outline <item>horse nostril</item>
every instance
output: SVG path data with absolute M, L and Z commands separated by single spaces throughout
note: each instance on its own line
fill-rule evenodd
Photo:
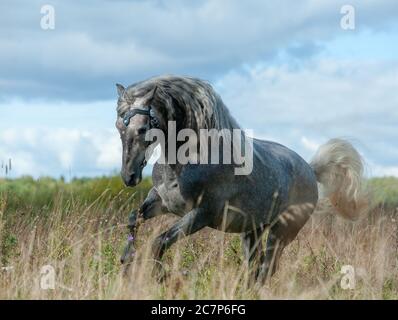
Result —
M 134 173 L 129 175 L 123 174 L 122 177 L 124 182 L 126 186 L 130 186 L 133 185 L 136 179 L 136 177 Z

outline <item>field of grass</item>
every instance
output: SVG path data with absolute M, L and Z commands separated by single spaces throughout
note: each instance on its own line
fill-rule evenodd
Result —
M 164 283 L 158 283 L 151 275 L 152 262 L 150 252 L 151 240 L 177 219 L 172 216 L 157 217 L 145 223 L 139 231 L 137 256 L 126 275 L 118 260 L 127 235 L 126 224 L 128 213 L 142 201 L 150 187 L 150 180 L 144 180 L 137 188 L 131 189 L 124 188 L 119 177 L 107 177 L 92 179 L 76 179 L 68 183 L 48 178 L 37 180 L 27 177 L 14 180 L 0 180 L 0 299 L 149 299 L 153 298 L 170 299 L 286 299 L 398 299 L 398 179 L 390 178 L 373 179 L 369 182 L 374 208 L 358 222 L 347 222 L 330 213 L 326 205 L 320 206 L 294 241 L 284 250 L 279 269 L 270 282 L 263 286 L 248 288 L 246 270 L 241 251 L 240 236 L 207 229 L 179 242 L 166 253 L 163 263 L 168 275 Z M 55 289 L 43 290 L 40 285 L 44 275 L 43 266 L 53 266 L 55 273 Z M 341 285 L 343 265 L 353 266 L 355 283 L 352 289 L 343 289 Z

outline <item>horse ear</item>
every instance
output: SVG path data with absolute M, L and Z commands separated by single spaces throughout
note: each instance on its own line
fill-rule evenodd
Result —
M 125 91 L 125 87 L 124 89 L 123 85 L 119 84 L 116 84 L 117 90 L 119 97 L 122 97 Z

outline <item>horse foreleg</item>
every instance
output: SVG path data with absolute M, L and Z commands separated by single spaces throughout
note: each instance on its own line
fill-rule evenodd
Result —
M 154 256 L 155 262 L 154 274 L 158 277 L 162 269 L 161 262 L 162 257 L 167 249 L 179 239 L 185 236 L 190 235 L 200 230 L 208 225 L 210 217 L 204 209 L 199 208 L 195 208 L 188 213 L 179 220 L 168 230 L 156 238 L 154 242 L 152 247 L 152 251 Z
M 135 252 L 134 243 L 136 239 L 136 234 L 138 230 L 139 225 L 144 221 L 167 212 L 162 205 L 161 199 L 156 190 L 157 189 L 152 188 L 149 192 L 146 198 L 138 210 L 133 210 L 130 214 L 128 222 L 128 228 L 130 232 L 128 237 L 127 244 L 123 252 L 122 256 L 120 260 L 122 264 L 130 261 L 133 256 Z
M 165 207 L 163 207 L 161 198 L 155 188 L 152 188 L 149 192 L 146 198 L 140 207 L 139 210 L 143 219 L 146 220 L 150 219 L 157 216 L 167 213 L 167 211 Z

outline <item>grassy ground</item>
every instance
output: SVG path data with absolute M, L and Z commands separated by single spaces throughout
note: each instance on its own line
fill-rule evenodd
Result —
M 118 260 L 128 232 L 125 225 L 129 210 L 137 206 L 150 188 L 150 181 L 146 180 L 136 189 L 124 189 L 118 177 L 74 180 L 70 183 L 52 179 L 42 179 L 37 181 L 27 177 L 22 179 L 0 181 L 0 279 L 0 299 L 145 299 L 156 298 L 179 299 L 208 298 L 231 299 L 235 298 L 262 299 L 398 299 L 398 293 L 398 184 L 397 179 L 377 179 L 370 181 L 375 208 L 359 221 L 354 223 L 345 221 L 331 214 L 325 206 L 320 206 L 295 240 L 284 251 L 279 270 L 267 285 L 248 289 L 245 264 L 242 259 L 239 236 L 206 229 L 193 236 L 179 242 L 168 251 L 164 259 L 164 265 L 169 275 L 164 283 L 159 284 L 150 276 L 152 263 L 150 253 L 151 240 L 175 220 L 172 216 L 155 218 L 144 225 L 139 231 L 138 244 L 138 256 L 125 276 Z M 355 288 L 344 290 L 341 285 L 342 276 L 341 271 L 344 265 L 352 266 L 355 273 Z M 55 273 L 55 288 L 48 290 L 41 289 L 46 265 L 53 266 Z

